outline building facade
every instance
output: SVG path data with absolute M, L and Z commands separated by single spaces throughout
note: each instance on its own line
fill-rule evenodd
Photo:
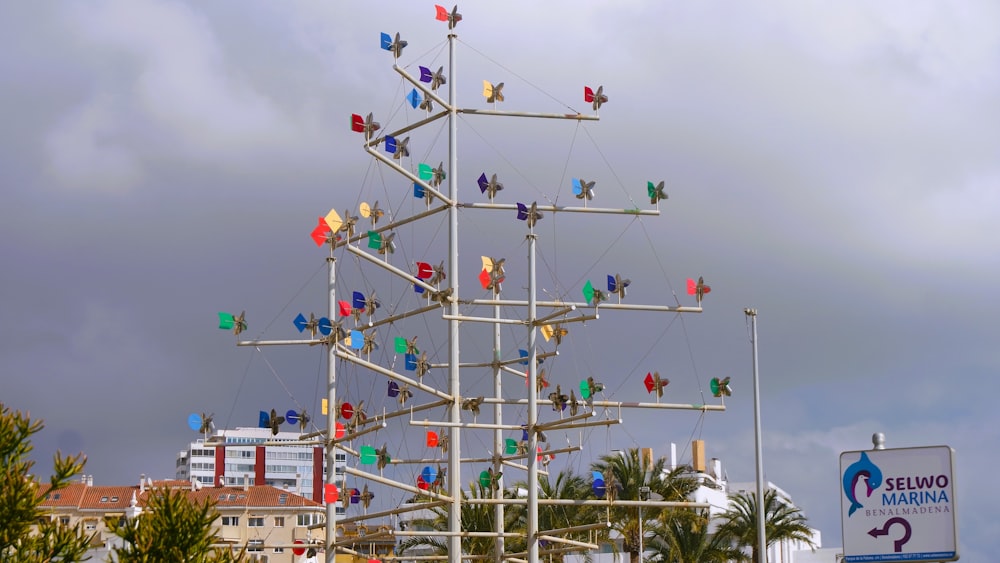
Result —
M 106 560 L 111 549 L 121 546 L 121 541 L 105 524 L 105 518 L 135 519 L 142 518 L 149 496 L 154 490 L 164 488 L 181 491 L 190 502 L 200 504 L 211 501 L 219 515 L 215 523 L 216 542 L 237 550 L 245 548 L 251 561 L 265 561 L 269 563 L 290 563 L 299 559 L 293 552 L 295 548 L 322 541 L 322 529 L 318 534 L 310 527 L 325 521 L 324 505 L 280 488 L 264 485 L 202 487 L 200 483 L 177 480 L 152 481 L 142 478 L 137 486 L 94 486 L 91 478 L 85 478 L 53 493 L 44 488 L 42 494 L 46 497 L 41 506 L 53 520 L 68 526 L 80 525 L 82 533 L 93 536 L 90 554 L 94 560 Z
M 195 440 L 177 454 L 175 470 L 177 480 L 196 481 L 207 487 L 221 486 L 268 485 L 297 494 L 321 503 L 326 468 L 324 447 L 314 445 L 303 445 L 297 432 L 281 432 L 274 436 L 269 428 L 240 428 L 217 430 L 205 438 Z M 335 467 L 339 482 L 346 463 L 346 454 L 338 452 Z M 342 514 L 342 507 L 338 507 L 338 514 Z

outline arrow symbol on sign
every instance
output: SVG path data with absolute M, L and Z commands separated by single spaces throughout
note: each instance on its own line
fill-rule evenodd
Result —
M 903 537 L 894 541 L 894 552 L 901 552 L 904 544 L 907 543 L 911 536 L 911 527 L 909 523 L 906 519 L 899 517 L 893 517 L 886 521 L 882 528 L 875 527 L 867 533 L 876 539 L 880 536 L 888 535 L 889 531 L 893 524 L 902 524 L 905 531 Z

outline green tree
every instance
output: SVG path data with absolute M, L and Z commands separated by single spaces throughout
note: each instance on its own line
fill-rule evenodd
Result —
M 538 510 L 538 527 L 540 532 L 602 521 L 605 518 L 603 508 L 598 512 L 589 507 L 540 504 Z M 556 475 L 554 481 L 544 474 L 539 474 L 539 497 L 543 499 L 586 499 L 591 491 L 590 484 L 583 476 L 573 473 L 571 469 L 564 469 Z M 508 508 L 516 522 L 514 531 L 525 531 L 527 527 L 527 505 L 515 505 Z M 556 552 L 546 555 L 546 559 L 557 563 L 563 561 L 565 553 L 558 550 L 561 546 L 552 546 L 557 548 Z M 589 540 L 589 531 L 565 534 L 565 537 L 581 541 Z M 521 481 L 514 485 L 514 489 L 527 489 L 527 482 Z M 520 537 L 519 550 L 527 549 L 524 540 Z
M 786 540 L 802 542 L 814 549 L 816 545 L 812 539 L 812 530 L 806 525 L 807 520 L 800 510 L 778 494 L 774 489 L 768 489 L 764 494 L 765 533 L 767 546 Z M 716 533 L 730 539 L 743 548 L 751 547 L 752 563 L 759 563 L 757 533 L 757 513 L 758 507 L 756 493 L 742 493 L 730 496 L 730 508 L 720 516 L 721 524 Z
M 734 547 L 729 539 L 719 534 L 709 534 L 710 520 L 707 510 L 672 509 L 664 511 L 652 531 L 653 536 L 649 546 L 653 553 L 652 561 L 656 563 L 721 563 L 746 560 L 747 556 L 738 549 Z
M 33 449 L 31 437 L 43 428 L 41 420 L 31 421 L 29 414 L 11 410 L 0 402 L 0 561 L 32 563 L 56 560 L 63 562 L 83 561 L 87 558 L 84 554 L 92 537 L 83 533 L 79 524 L 71 527 L 50 519 L 41 505 L 45 499 L 45 493 L 52 493 L 66 487 L 74 476 L 82 472 L 85 462 L 83 454 L 65 457 L 58 451 L 54 457 L 54 471 L 47 488 L 43 488 L 30 474 L 35 463 L 27 457 Z
M 603 474 L 609 496 L 619 500 L 640 500 L 640 492 L 644 486 L 649 488 L 649 498 L 662 499 L 666 501 L 685 501 L 698 487 L 697 481 L 686 474 L 689 470 L 683 466 L 665 473 L 666 458 L 655 459 L 649 467 L 644 465 L 638 448 L 632 448 L 623 452 L 604 455 L 590 467 Z M 615 506 L 613 502 L 610 508 L 611 529 L 621 535 L 623 550 L 629 554 L 631 563 L 635 563 L 639 560 L 640 539 L 661 514 L 664 509 L 651 506 L 641 509 L 642 517 L 638 508 L 633 506 Z
M 495 510 L 492 505 L 462 502 L 460 515 L 462 531 L 479 532 L 494 532 Z M 409 550 L 414 550 L 421 547 L 428 548 L 436 555 L 448 555 L 448 543 L 446 538 L 439 536 L 413 536 L 399 544 L 398 550 L 400 554 L 404 554 Z M 434 531 L 447 531 L 449 519 L 448 506 L 435 506 L 430 508 L 433 515 L 427 518 L 418 518 L 410 521 L 411 529 Z M 496 537 L 475 536 L 461 538 L 462 555 L 489 555 L 494 553 L 496 548 Z M 493 498 L 491 492 L 477 483 L 471 483 L 469 492 L 459 491 L 463 500 L 481 498 Z M 509 529 L 516 524 L 516 518 L 509 510 L 505 515 L 505 526 Z
M 115 516 L 105 519 L 105 525 L 124 541 L 123 546 L 113 551 L 119 563 L 174 563 L 180 561 L 202 563 L 232 563 L 244 560 L 244 551 L 234 554 L 230 548 L 213 548 L 216 539 L 213 527 L 215 521 L 219 516 L 214 504 L 208 499 L 202 504 L 191 502 L 183 491 L 160 488 L 150 492 L 142 514 L 132 520 L 121 520 Z

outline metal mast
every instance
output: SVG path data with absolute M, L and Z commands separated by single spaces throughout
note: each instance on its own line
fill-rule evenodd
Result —
M 325 540 L 325 563 L 335 563 L 336 519 L 336 503 L 326 499 L 326 489 L 336 488 L 336 448 L 334 444 L 334 440 L 336 433 L 336 359 L 337 333 L 334 331 L 328 345 L 327 370 L 327 423 L 325 445 L 326 458 L 325 487 L 323 495 L 326 515 Z M 328 264 L 328 312 L 329 318 L 336 318 L 336 261 L 331 244 L 331 255 L 327 258 Z M 335 237 L 336 233 L 330 235 Z
M 756 517 L 758 553 L 758 563 L 766 563 L 767 558 L 766 543 L 764 491 L 764 475 L 762 451 L 762 435 L 761 426 L 757 347 L 757 309 L 745 308 L 745 315 L 750 319 L 752 330 L 753 391 L 755 447 L 757 512 Z
M 459 268 L 458 253 L 458 176 L 457 137 L 458 133 L 457 88 L 455 55 L 457 35 L 450 32 L 448 36 L 449 54 L 449 166 L 450 170 L 449 189 L 450 204 L 448 210 L 449 240 L 449 286 L 451 297 L 449 309 L 450 317 L 448 321 L 449 393 L 454 399 L 449 407 L 449 419 L 454 425 L 450 435 L 451 440 L 448 451 L 449 489 L 452 499 L 449 505 L 449 526 L 448 551 L 450 561 L 457 562 L 461 561 L 461 511 L 461 474 L 459 470 L 461 459 L 461 420 L 460 355 L 459 342 L 460 320 L 458 277 Z
M 460 16 L 453 12 L 448 35 L 448 101 L 435 94 L 436 86 L 427 86 L 396 64 L 393 69 L 444 110 L 412 123 L 382 137 L 371 135 L 380 125 L 372 125 L 370 113 L 364 125 L 365 152 L 444 202 L 433 208 L 429 197 L 427 210 L 405 217 L 389 217 L 388 224 L 373 225 L 367 234 L 354 235 L 352 229 L 341 239 L 335 226 L 329 234 L 328 295 L 326 329 L 337 317 L 335 249 L 342 248 L 362 261 L 381 268 L 429 293 L 426 304 L 373 321 L 369 315 L 368 330 L 436 310 L 447 323 L 447 360 L 432 367 L 447 369 L 447 388 L 427 385 L 404 374 L 372 362 L 352 335 L 350 349 L 342 341 L 339 322 L 329 337 L 292 340 L 237 340 L 237 346 L 324 344 L 327 348 L 327 421 L 325 434 L 317 443 L 326 446 L 325 513 L 325 532 L 326 563 L 335 563 L 337 552 L 353 554 L 350 537 L 337 539 L 337 504 L 330 493 L 337 485 L 337 451 L 362 458 L 349 441 L 386 427 L 386 420 L 409 418 L 409 426 L 447 426 L 447 477 L 437 483 L 448 489 L 420 487 L 385 477 L 380 473 L 345 466 L 345 475 L 428 498 L 448 514 L 447 530 L 394 530 L 377 532 L 387 537 L 446 536 L 448 562 L 459 563 L 463 560 L 462 538 L 488 536 L 495 539 L 494 563 L 500 563 L 506 558 L 529 563 L 537 563 L 551 548 L 540 549 L 542 540 L 562 544 L 558 549 L 598 549 L 597 545 L 571 539 L 566 534 L 607 527 L 607 521 L 554 530 L 540 530 L 539 506 L 611 506 L 609 499 L 539 499 L 540 469 L 539 443 L 542 431 L 579 429 L 620 423 L 622 408 L 679 409 L 722 412 L 726 406 L 614 401 L 588 398 L 589 411 L 548 422 L 540 422 L 538 406 L 557 403 L 539 397 L 539 361 L 558 352 L 538 352 L 537 334 L 543 325 L 597 320 L 599 308 L 611 312 L 701 313 L 701 293 L 696 307 L 604 302 L 592 288 L 585 301 L 538 300 L 535 221 L 545 213 L 587 213 L 658 217 L 659 209 L 589 207 L 586 202 L 577 206 L 531 204 L 532 219 L 528 223 L 528 294 L 526 300 L 501 299 L 499 287 L 489 299 L 459 299 L 459 208 L 481 212 L 522 213 L 525 204 L 495 203 L 491 192 L 489 202 L 459 202 L 458 125 L 460 114 L 588 121 L 598 121 L 598 115 L 537 113 L 459 108 L 457 96 L 456 35 L 452 28 Z M 374 237 L 440 212 L 447 212 L 448 249 L 446 282 L 430 284 L 391 263 L 389 251 L 383 260 L 353 244 L 369 236 L 369 250 Z M 342 360 L 434 397 L 428 404 L 401 408 L 351 425 L 345 436 L 337 437 L 337 359 Z M 445 117 L 448 122 L 448 190 L 426 180 L 376 150 L 379 143 Z M 462 462 L 489 463 L 495 475 L 505 465 L 527 470 L 527 498 L 504 498 L 503 481 L 483 488 L 485 498 L 463 499 Z M 482 402 L 493 405 L 493 423 L 462 422 L 461 369 L 466 366 L 483 367 L 493 365 L 493 394 Z M 465 322 L 487 322 L 494 326 L 491 364 L 461 364 L 460 331 Z M 523 374 L 507 366 L 516 360 L 502 358 L 500 331 L 502 323 L 528 328 L 527 353 L 520 360 L 527 365 Z M 507 504 L 526 506 L 527 522 L 524 553 L 506 554 L 505 537 L 515 535 L 504 530 L 504 512 Z M 494 504 L 495 529 L 491 532 L 471 532 L 462 529 L 462 509 L 465 504 Z M 463 458 L 462 439 L 465 429 L 493 429 L 493 453 L 489 458 Z M 504 370 L 525 377 L 529 396 L 522 399 L 505 398 L 502 387 Z M 758 498 L 762 498 L 759 419 L 756 374 L 756 311 L 745 310 L 754 320 L 754 385 L 758 456 Z M 366 504 L 364 514 L 341 517 L 341 526 L 398 515 L 414 508 L 397 507 L 383 512 L 368 513 Z M 503 432 L 517 431 L 526 429 L 527 450 L 512 455 L 505 450 Z M 615 503 L 622 506 L 649 507 L 685 506 L 707 507 L 702 503 L 618 499 Z M 503 424 L 503 404 L 527 406 L 526 424 Z M 436 422 L 414 420 L 414 413 L 443 407 L 446 413 Z M 460 307 L 492 306 L 492 318 L 469 316 Z M 598 408 L 619 410 L 619 418 L 589 421 Z M 514 307 L 526 312 L 525 318 L 502 319 L 500 307 Z M 441 461 L 424 459 L 384 461 L 378 463 L 408 464 Z M 546 450 L 547 455 L 580 451 L 582 446 Z M 301 436 L 302 440 L 322 435 L 324 431 Z M 338 495 L 351 495 L 345 485 Z M 524 468 L 513 462 L 524 459 Z

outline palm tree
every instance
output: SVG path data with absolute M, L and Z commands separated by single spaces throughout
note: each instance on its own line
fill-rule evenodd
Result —
M 599 517 L 586 507 L 541 504 L 538 510 L 538 530 L 542 532 L 595 522 L 604 518 L 603 509 Z M 590 494 L 590 485 L 585 477 L 574 473 L 569 469 L 564 469 L 557 474 L 553 482 L 545 475 L 539 475 L 539 492 L 539 498 L 584 499 Z M 513 530 L 527 530 L 527 505 L 514 505 L 508 509 L 513 519 Z M 547 559 L 555 563 L 561 563 L 565 554 L 565 550 L 549 553 Z M 582 541 L 588 540 L 588 531 L 567 534 L 565 537 Z M 519 542 L 510 543 L 511 552 L 526 548 L 523 537 Z M 522 481 L 514 485 L 515 490 L 527 488 L 527 483 Z
M 764 494 L 765 531 L 767 547 L 785 540 L 802 542 L 814 549 L 815 543 L 812 538 L 812 531 L 806 524 L 807 519 L 802 512 L 774 489 L 768 489 Z M 720 516 L 721 522 L 717 534 L 733 541 L 742 548 L 751 547 L 752 563 L 759 563 L 759 555 L 757 537 L 757 499 L 755 493 L 741 493 L 730 496 L 730 508 Z
M 603 455 L 599 461 L 593 463 L 591 469 L 602 473 L 608 490 L 616 499 L 627 500 L 640 500 L 640 488 L 649 487 L 650 498 L 661 498 L 667 501 L 685 501 L 698 487 L 697 481 L 686 474 L 688 470 L 684 466 L 665 473 L 666 459 L 660 458 L 654 461 L 650 467 L 643 466 L 639 448 L 632 448 L 618 454 Z M 649 507 L 641 510 L 642 516 L 641 521 L 639 516 L 640 510 L 635 507 L 615 506 L 612 501 L 609 511 L 611 528 L 621 536 L 623 550 L 629 553 L 631 563 L 638 563 L 640 547 L 640 538 L 663 511 L 662 508 Z
M 495 530 L 495 514 L 493 505 L 463 502 L 461 506 L 461 530 L 473 532 L 491 532 Z M 440 536 L 414 536 L 400 543 L 398 550 L 400 554 L 418 547 L 430 548 L 433 553 L 439 555 L 448 555 L 448 540 Z M 430 509 L 433 513 L 433 517 L 413 520 L 409 524 L 417 529 L 440 531 L 447 531 L 449 516 L 447 507 L 436 506 Z M 488 555 L 493 553 L 496 548 L 496 537 L 465 537 L 461 538 L 462 555 Z M 493 498 L 492 492 L 478 483 L 472 483 L 469 492 L 460 491 L 463 501 L 470 498 Z M 507 515 L 505 519 L 507 527 L 512 525 L 513 516 Z
M 728 538 L 717 534 L 709 534 L 710 522 L 708 511 L 699 510 L 673 509 L 664 511 L 660 519 L 652 530 L 653 536 L 649 544 L 653 554 L 651 561 L 658 563 L 724 563 L 730 561 L 744 561 L 747 556 L 732 545 Z

